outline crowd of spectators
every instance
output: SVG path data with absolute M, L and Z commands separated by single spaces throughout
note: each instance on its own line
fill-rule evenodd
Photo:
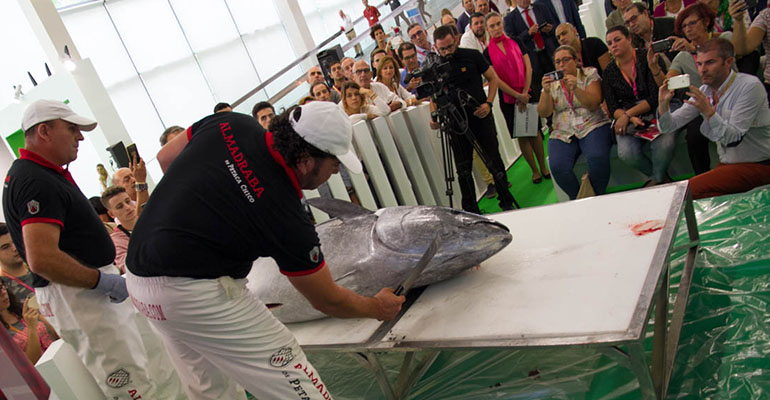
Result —
M 713 148 L 719 155 L 719 165 L 741 163 L 764 166 L 770 163 L 770 152 L 764 151 L 770 142 L 770 128 L 758 117 L 750 121 L 737 119 L 736 113 L 725 110 L 728 131 L 737 130 L 736 142 L 722 143 L 711 132 L 714 121 L 698 112 L 671 132 L 662 132 L 658 125 L 660 88 L 667 87 L 669 79 L 682 75 L 689 76 L 690 85 L 672 92 L 671 109 L 691 110 L 695 96 L 709 90 L 702 76 L 710 71 L 698 61 L 699 48 L 720 38 L 727 45 L 720 60 L 743 78 L 756 80 L 770 94 L 770 65 L 759 66 L 760 53 L 770 48 L 770 11 L 747 7 L 743 0 L 668 0 L 657 2 L 608 1 L 607 32 L 605 38 L 587 37 L 575 2 L 570 0 L 522 0 L 506 2 L 508 8 L 499 13 L 494 3 L 487 0 L 461 0 L 462 13 L 454 15 L 447 9 L 442 10 L 441 24 L 452 29 L 457 47 L 475 50 L 483 54 L 486 62 L 496 74 L 498 101 L 511 136 L 515 138 L 532 172 L 532 183 L 551 178 L 549 165 L 554 167 L 556 183 L 572 198 L 576 198 L 580 184 L 572 169 L 582 153 L 589 167 L 588 178 L 596 195 L 605 193 L 610 177 L 610 149 L 615 145 L 621 161 L 647 176 L 646 186 L 673 181 L 670 173 L 679 134 L 685 138 L 690 163 L 697 179 L 692 180 L 694 193 L 724 194 L 768 183 L 767 173 L 746 181 L 739 188 L 703 191 L 697 186 L 705 184 L 701 176 L 712 171 Z M 348 82 L 337 89 L 345 97 L 341 106 L 354 120 L 372 119 L 428 99 L 415 98 L 422 79 L 412 76 L 431 54 L 442 54 L 424 26 L 416 22 L 408 26 L 406 40 L 395 48 L 379 22 L 372 26 L 371 35 L 377 44 L 367 63 L 359 60 L 345 75 Z M 549 163 L 545 159 L 544 136 L 517 136 L 514 129 L 516 116 L 526 113 L 528 103 L 536 107 L 541 118 L 540 130 L 549 132 Z M 745 146 L 742 141 L 749 131 L 758 131 L 751 139 L 757 142 L 754 152 L 739 152 L 733 157 L 725 157 L 734 147 Z M 492 198 L 498 191 L 485 166 L 477 163 Z M 720 86 L 726 82 L 716 82 L 715 95 L 709 101 L 719 111 Z M 548 73 L 560 70 L 564 78 L 554 79 Z M 386 87 L 389 93 L 369 83 L 372 79 Z M 325 94 L 311 92 L 311 96 L 325 101 Z M 501 82 L 512 90 L 511 94 L 504 92 Z
M 726 6 L 706 1 L 666 0 L 650 12 L 645 4 L 621 0 L 612 0 L 613 10 L 606 19 L 606 38 L 587 37 L 578 15 L 567 0 L 518 0 L 501 13 L 489 10 L 489 0 L 463 0 L 464 12 L 457 18 L 451 17 L 430 37 L 424 26 L 414 22 L 406 28 L 409 38 L 396 47 L 378 22 L 372 24 L 371 35 L 376 44 L 367 61 L 348 57 L 331 64 L 325 72 L 318 65 L 307 69 L 308 94 L 298 102 L 334 101 L 354 122 L 377 118 L 430 100 L 415 97 L 422 78 L 413 76 L 429 56 L 442 55 L 458 66 L 456 85 L 467 89 L 481 105 L 471 109 L 470 132 L 490 153 L 496 174 L 502 174 L 496 140 L 490 141 L 495 130 L 490 112 L 485 109 L 496 97 L 510 135 L 515 138 L 531 171 L 534 185 L 552 177 L 571 200 L 577 197 L 581 182 L 572 170 L 580 155 L 585 155 L 592 192 L 605 194 L 611 174 L 610 149 L 616 145 L 619 159 L 648 177 L 647 186 L 672 181 L 669 171 L 679 134 L 686 138 L 688 155 L 695 175 L 690 182 L 695 198 L 744 191 L 770 182 L 770 68 L 756 68 L 753 74 L 739 72 L 742 57 L 770 48 L 770 10 L 760 11 L 752 23 L 742 0 L 736 0 Z M 149 194 L 141 184 L 147 174 L 140 159 L 130 167 L 118 170 L 103 197 L 91 199 L 116 245 L 118 269 L 124 270 L 125 251 L 132 229 Z M 530 105 L 547 125 L 550 162 L 546 162 L 543 132 L 533 136 L 516 136 L 514 122 Z M 510 208 L 509 183 L 503 175 L 496 178 L 474 150 L 474 162 L 487 186 L 488 198 L 497 197 L 504 209 Z M 477 211 L 470 171 L 470 144 L 454 149 L 466 210 Z M 276 112 L 271 104 L 263 101 L 253 105 L 252 116 L 267 130 Z M 690 86 L 668 91 L 668 79 L 688 74 Z M 163 132 L 159 140 L 165 145 L 186 129 L 174 125 Z M 666 39 L 671 45 L 656 53 L 651 44 Z M 712 169 L 711 151 L 715 145 L 720 162 Z M 232 111 L 228 103 L 219 103 L 214 112 Z M 19 285 L 4 278 L 5 286 L 17 291 Z M 352 198 L 358 201 L 346 175 L 345 183 Z M 473 82 L 477 79 L 488 87 L 484 93 Z M 469 67 L 473 72 L 467 77 L 461 77 Z M 321 193 L 331 194 L 325 185 Z M 722 75 L 713 71 L 720 65 Z
M 605 194 L 611 174 L 610 151 L 616 145 L 619 159 L 648 177 L 645 187 L 672 181 L 668 170 L 674 157 L 678 134 L 684 136 L 695 177 L 690 180 L 695 198 L 744 191 L 770 182 L 770 69 L 755 67 L 754 74 L 738 72 L 746 56 L 770 48 L 770 11 L 746 10 L 743 0 L 735 0 L 728 5 L 709 1 L 669 0 L 659 3 L 651 13 L 644 3 L 613 0 L 605 38 L 588 37 L 571 0 L 518 0 L 501 13 L 491 11 L 489 0 L 462 0 L 464 12 L 456 18 L 447 9 L 441 14 L 451 17 L 430 37 L 424 26 L 414 22 L 407 27 L 408 38 L 396 47 L 379 22 L 373 22 L 370 33 L 376 44 L 367 61 L 348 57 L 331 64 L 325 72 L 318 65 L 307 70 L 308 94 L 299 102 L 334 101 L 354 122 L 377 118 L 431 99 L 415 97 L 422 78 L 413 76 L 429 56 L 441 55 L 458 65 L 454 84 L 467 89 L 480 105 L 470 109 L 469 129 L 477 141 L 484 142 L 497 174 L 501 173 L 497 144 L 488 140 L 496 132 L 487 108 L 496 97 L 510 135 L 515 138 L 531 171 L 534 185 L 552 177 L 571 200 L 577 197 L 581 182 L 572 169 L 582 153 L 588 166 L 588 179 L 595 194 Z M 141 159 L 134 166 L 116 171 L 112 185 L 93 206 L 99 210 L 118 250 L 116 261 L 121 271 L 130 232 L 148 195 L 145 187 L 136 184 L 147 176 Z M 453 149 L 466 210 L 477 211 L 470 169 L 469 146 Z M 545 158 L 543 132 L 533 136 L 517 136 L 514 128 L 516 117 L 525 114 L 528 107 L 536 107 L 544 130 L 548 132 L 549 163 Z M 474 150 L 474 162 L 487 186 L 487 197 L 497 197 L 504 210 L 511 207 L 507 182 L 500 184 Z M 267 130 L 276 111 L 269 102 L 258 102 L 251 115 Z M 690 86 L 668 91 L 668 79 L 687 74 Z M 171 126 L 160 137 L 163 145 L 185 131 L 181 126 Z M 711 147 L 716 147 L 720 162 L 712 170 Z M 669 46 L 655 52 L 651 44 L 668 39 Z M 720 80 L 711 63 L 729 69 Z M 229 104 L 219 103 L 214 112 L 232 111 Z M 483 93 L 473 82 L 478 78 L 488 88 Z M 348 179 L 344 180 L 352 197 L 358 201 Z M 708 109 L 700 100 L 705 95 Z M 435 116 L 431 126 L 438 128 Z M 439 39 L 448 46 L 438 46 Z M 750 13 L 757 15 L 752 23 Z
M 688 158 L 696 177 L 710 172 L 714 163 L 711 154 L 716 146 L 720 164 L 748 163 L 766 166 L 770 161 L 770 152 L 764 152 L 770 133 L 756 134 L 759 150 L 746 159 L 744 151 L 734 158 L 722 157 L 728 147 L 738 146 L 750 128 L 768 133 L 770 126 L 759 126 L 761 118 L 745 122 L 728 113 L 725 123 L 738 131 L 737 143 L 723 144 L 706 134 L 712 121 L 697 113 L 673 132 L 661 133 L 657 126 L 660 89 L 672 78 L 687 74 L 691 85 L 673 91 L 672 111 L 694 102 L 692 96 L 707 89 L 701 75 L 706 73 L 697 56 L 702 45 L 719 38 L 732 45 L 732 54 L 721 62 L 729 62 L 733 71 L 755 77 L 770 94 L 770 65 L 759 66 L 759 55 L 770 48 L 770 11 L 747 7 L 743 0 L 666 0 L 657 3 L 607 0 L 606 37 L 587 37 L 574 0 L 508 0 L 502 13 L 490 0 L 461 0 L 462 12 L 456 16 L 448 9 L 441 10 L 441 26 L 447 26 L 456 47 L 478 51 L 497 79 L 493 86 L 479 68 L 487 92 L 494 89 L 511 138 L 515 138 L 536 184 L 550 178 L 552 166 L 557 185 L 572 199 L 576 198 L 580 184 L 572 169 L 582 153 L 589 167 L 588 177 L 595 194 L 605 193 L 610 177 L 610 148 L 616 146 L 619 159 L 648 177 L 645 186 L 673 181 L 669 171 L 680 134 L 686 139 Z M 329 66 L 326 79 L 319 65 L 307 70 L 308 94 L 298 102 L 333 101 L 354 121 L 378 118 L 431 99 L 415 97 L 422 78 L 413 76 L 432 54 L 442 54 L 423 24 L 411 22 L 405 31 L 407 38 L 391 37 L 379 22 L 380 11 L 364 2 L 374 44 L 367 61 L 347 57 Z M 536 107 L 540 117 L 537 136 L 516 135 L 515 120 L 526 113 L 527 106 Z M 474 162 L 487 186 L 487 197 L 494 198 L 500 191 L 488 169 L 474 150 Z M 260 102 L 251 112 L 266 130 L 275 111 L 269 103 Z M 741 185 L 742 191 L 767 182 L 766 175 Z M 161 136 L 162 143 L 183 128 L 171 127 Z M 548 132 L 550 161 L 546 161 L 544 132 Z M 559 80 L 549 75 L 552 71 L 564 73 Z M 653 51 L 653 42 L 664 47 Z M 484 103 L 485 98 L 479 94 L 477 101 Z M 393 10 L 401 3 L 391 2 Z M 718 108 L 718 97 L 711 102 Z
M 684 137 L 694 174 L 689 185 L 694 199 L 746 191 L 770 183 L 770 65 L 760 66 L 757 61 L 762 51 L 770 51 L 770 10 L 748 9 L 743 0 L 664 0 L 651 11 L 646 4 L 624 0 L 612 0 L 605 38 L 587 37 L 573 0 L 517 0 L 500 14 L 489 0 L 462 0 L 463 12 L 458 16 L 442 13 L 442 24 L 430 35 L 423 25 L 414 22 L 405 29 L 409 39 L 396 44 L 378 22 L 379 12 L 371 5 L 365 11 L 376 45 L 368 60 L 347 57 L 322 69 L 319 65 L 308 69 L 305 78 L 309 92 L 299 102 L 334 102 L 354 122 L 378 118 L 427 101 L 435 111 L 432 99 L 416 97 L 422 78 L 413 76 L 424 64 L 441 57 L 450 64 L 449 84 L 468 93 L 466 100 L 449 99 L 455 106 L 465 110 L 469 120 L 466 132 L 454 132 L 434 112 L 430 124 L 453 135 L 451 143 L 464 210 L 479 213 L 471 168 L 474 158 L 487 186 L 487 194 L 497 198 L 502 210 L 512 209 L 515 203 L 498 148 L 492 109 L 496 96 L 510 136 L 516 139 L 532 174 L 532 185 L 553 178 L 571 199 L 577 198 L 582 184 L 573 169 L 581 153 L 586 159 L 590 187 L 597 196 L 605 193 L 611 176 L 611 147 L 617 146 L 618 159 L 647 176 L 645 187 L 673 181 L 669 172 L 679 135 Z M 8 227 L 0 222 L 0 321 L 33 363 L 59 335 L 38 309 L 35 298 L 36 279 L 14 246 Z M 115 266 L 124 274 L 127 249 L 134 228 L 149 197 L 144 161 L 138 157 L 112 175 L 112 185 L 91 202 L 115 245 Z M 535 136 L 518 135 L 514 125 L 530 107 L 536 108 L 540 125 Z M 261 127 L 269 131 L 277 110 L 265 101 L 253 105 L 252 116 Z M 190 132 L 181 126 L 171 126 L 160 135 L 160 144 L 171 147 Z M 352 200 L 358 201 L 343 167 L 339 167 Z M 213 113 L 232 112 L 232 105 L 219 102 Z M 544 132 L 548 132 L 549 162 L 545 159 Z M 686 74 L 686 85 L 669 86 Z M 715 147 L 718 159 L 715 167 L 709 152 Z M 400 2 L 391 0 L 394 10 Z

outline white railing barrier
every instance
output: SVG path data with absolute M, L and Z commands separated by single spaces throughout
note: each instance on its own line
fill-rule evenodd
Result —
M 413 190 L 411 181 L 410 181 L 398 150 L 394 141 L 393 135 L 389 126 L 387 117 L 379 117 L 369 121 L 382 159 L 389 178 L 396 195 L 399 205 L 417 205 L 418 203 Z
M 374 142 L 368 123 L 365 121 L 360 121 L 353 125 L 353 139 L 358 155 L 366 168 L 369 178 L 377 193 L 378 198 L 382 207 L 393 207 L 398 205 L 395 195 L 389 181 L 387 173 L 379 155 L 378 149 Z M 368 185 L 364 177 L 363 183 L 359 180 L 354 180 L 354 188 L 358 194 L 361 185 Z M 372 205 L 372 210 L 377 210 L 376 205 Z M 365 207 L 369 208 L 369 206 L 365 205 L 362 201 Z
M 394 140 L 412 185 L 413 190 L 419 204 L 424 205 L 435 205 L 437 204 L 428 178 L 421 162 L 417 147 L 413 140 L 413 134 L 407 122 L 405 112 L 409 109 L 405 109 L 390 114 L 387 119 Z

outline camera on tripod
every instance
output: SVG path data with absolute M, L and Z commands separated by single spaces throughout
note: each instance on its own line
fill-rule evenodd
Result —
M 425 59 L 422 66 L 417 70 L 406 75 L 404 81 L 408 82 L 413 78 L 422 78 L 422 83 L 416 89 L 416 97 L 421 99 L 428 97 L 433 97 L 436 102 L 435 96 L 441 94 L 451 71 L 450 63 L 442 57 L 430 52 Z

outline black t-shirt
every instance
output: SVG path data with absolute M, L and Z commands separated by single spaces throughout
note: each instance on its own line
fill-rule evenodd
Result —
M 101 221 L 89 202 L 76 185 L 68 171 L 54 165 L 35 153 L 21 149 L 20 158 L 14 161 L 6 176 L 3 197 L 3 210 L 13 242 L 22 258 L 26 261 L 26 252 L 21 231 L 23 225 L 30 223 L 51 223 L 61 226 L 59 248 L 86 266 L 97 268 L 112 263 L 115 258 L 115 248 Z M 46 286 L 48 281 L 36 275 L 34 286 L 39 287 Z
M 605 43 L 601 39 L 594 37 L 590 37 L 585 39 L 581 40 L 581 51 L 582 65 L 585 67 L 594 67 L 597 71 L 601 78 L 603 72 L 599 61 L 599 57 L 607 53 L 608 49 Z
M 474 49 L 461 48 L 457 48 L 450 60 L 451 71 L 447 82 L 455 87 L 466 91 L 482 105 L 488 98 L 483 89 L 482 74 L 489 69 L 489 65 L 479 51 Z M 453 103 L 459 106 L 457 98 L 449 98 Z
M 315 227 L 301 205 L 302 193 L 294 173 L 277 151 L 272 149 L 273 134 L 263 130 L 251 116 L 230 112 L 213 114 L 195 123 L 187 132 L 190 142 L 173 162 L 149 199 L 131 236 L 126 261 L 127 268 L 137 276 L 168 276 L 213 279 L 226 275 L 239 280 L 248 274 L 255 259 L 264 256 L 274 257 L 284 275 L 303 275 L 312 273 L 323 267 L 324 261 Z

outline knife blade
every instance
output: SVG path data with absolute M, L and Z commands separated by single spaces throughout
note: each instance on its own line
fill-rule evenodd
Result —
M 406 278 L 404 282 L 395 289 L 394 294 L 398 296 L 404 294 L 413 287 L 412 286 L 422 272 L 432 259 L 438 249 L 439 243 L 439 235 L 436 236 L 428 248 L 422 256 L 416 265 Z

